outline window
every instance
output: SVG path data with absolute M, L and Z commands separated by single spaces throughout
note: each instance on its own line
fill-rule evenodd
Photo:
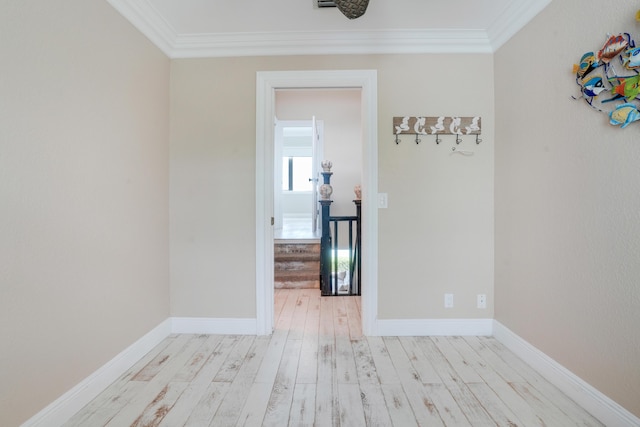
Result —
M 312 177 L 312 157 L 283 157 L 283 191 L 313 191 L 313 183 L 308 180 Z

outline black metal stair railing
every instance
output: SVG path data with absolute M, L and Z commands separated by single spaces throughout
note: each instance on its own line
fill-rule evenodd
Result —
M 356 205 L 356 216 L 330 216 L 330 206 L 332 202 L 329 198 L 332 192 L 330 184 L 330 178 L 332 174 L 330 162 L 324 161 L 323 166 L 323 174 L 324 181 L 319 190 L 321 197 L 319 201 L 322 209 L 322 228 L 320 270 L 321 274 L 320 281 L 321 292 L 322 296 L 350 295 L 361 295 L 361 203 L 359 199 L 353 201 Z M 339 249 L 339 233 L 341 222 L 348 227 L 348 250 Z M 346 251 L 346 257 L 340 256 Z
M 361 272 L 360 251 L 360 215 L 354 216 L 329 216 L 332 246 L 331 251 L 332 258 L 331 259 L 332 265 L 330 278 L 331 282 L 332 295 L 360 295 L 360 276 Z M 340 255 L 342 251 L 338 248 L 340 223 L 348 223 L 348 234 L 347 265 L 343 271 L 340 267 L 344 265 Z M 358 211 L 360 210 L 359 199 L 357 202 Z M 356 226 L 354 231 L 354 223 Z

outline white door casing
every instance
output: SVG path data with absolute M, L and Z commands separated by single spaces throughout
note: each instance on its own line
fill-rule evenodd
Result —
M 256 86 L 256 330 L 258 335 L 268 335 L 272 333 L 274 325 L 274 275 L 273 232 L 272 219 L 274 215 L 274 139 L 275 89 L 344 88 L 361 88 L 363 142 L 362 147 L 363 165 L 362 188 L 362 326 L 364 335 L 377 335 L 378 256 L 377 233 L 378 220 L 377 203 L 378 158 L 377 139 L 377 72 L 373 70 L 339 70 L 331 71 L 280 71 L 258 72 Z

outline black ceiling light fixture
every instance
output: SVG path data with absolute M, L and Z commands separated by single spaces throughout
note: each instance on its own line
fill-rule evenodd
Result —
M 334 0 L 330 1 L 326 0 L 317 0 L 318 7 L 336 7 L 349 19 L 354 19 L 358 18 L 363 15 L 366 11 L 369 1 L 370 0 Z

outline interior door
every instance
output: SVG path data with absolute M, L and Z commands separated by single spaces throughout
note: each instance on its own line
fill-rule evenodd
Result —
M 310 120 L 276 120 L 274 136 L 274 214 L 275 218 L 274 227 L 276 233 L 283 228 L 285 216 L 293 211 L 295 216 L 303 211 L 306 217 L 311 220 L 307 230 L 313 233 L 320 227 L 317 188 L 318 178 L 321 172 L 323 123 L 314 117 Z M 283 185 L 289 177 L 283 175 L 283 166 L 289 157 L 306 157 L 312 159 L 302 171 L 302 175 L 294 174 L 299 178 L 310 183 L 310 190 L 285 191 L 283 195 Z M 293 184 L 294 190 L 297 184 Z
M 312 116 L 312 175 L 310 179 L 312 183 L 312 204 L 311 208 L 312 216 L 312 232 L 319 230 L 319 215 L 320 213 L 318 201 L 318 186 L 320 183 L 320 179 L 319 175 L 321 158 L 320 145 L 320 137 L 315 116 Z
M 283 226 L 282 197 L 283 175 L 282 173 L 283 169 L 283 132 L 284 127 L 282 121 L 275 119 L 274 146 L 274 208 L 274 232 L 281 231 Z

